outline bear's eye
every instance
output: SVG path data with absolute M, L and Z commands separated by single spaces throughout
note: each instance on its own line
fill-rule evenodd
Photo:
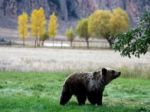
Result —
M 113 73 L 111 74 L 115 74 L 115 71 L 114 70 L 110 71 Z

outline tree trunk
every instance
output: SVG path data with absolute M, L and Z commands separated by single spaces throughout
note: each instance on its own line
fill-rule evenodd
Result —
M 89 49 L 89 38 L 87 36 L 86 39 L 87 49 Z
M 36 36 L 34 47 L 36 48 L 37 46 L 37 38 Z
M 40 41 L 38 36 L 37 41 L 37 45 L 35 46 L 40 47 Z
M 25 46 L 25 39 L 23 37 L 23 46 Z
M 44 41 L 41 41 L 41 46 L 44 46 Z
M 53 38 L 53 49 L 54 47 L 54 36 Z
M 108 42 L 111 49 L 113 44 L 113 39 L 109 38 L 110 37 L 105 37 L 105 38 Z
M 73 42 L 74 41 L 70 41 L 71 49 L 73 45 L 72 46 Z
M 113 41 L 109 40 L 108 41 L 110 48 L 112 48 L 112 42 Z

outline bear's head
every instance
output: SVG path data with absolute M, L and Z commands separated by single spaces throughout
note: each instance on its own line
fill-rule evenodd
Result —
M 115 70 L 108 68 L 110 69 L 106 68 L 102 68 L 101 73 L 102 73 L 102 77 L 106 85 L 112 81 L 114 79 L 118 78 L 121 74 L 122 73 Z
M 102 68 L 102 70 L 97 72 L 93 72 L 95 73 L 93 74 L 95 79 L 100 79 L 98 78 L 103 79 L 100 81 L 103 81 L 104 85 L 106 85 L 112 81 L 114 79 L 115 79 L 121 75 L 121 72 L 119 72 L 115 70 L 108 68 L 110 69 L 106 68 Z M 101 76 L 103 77 L 100 77 Z

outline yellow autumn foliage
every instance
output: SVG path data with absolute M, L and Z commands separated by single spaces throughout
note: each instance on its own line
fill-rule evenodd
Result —
M 23 12 L 19 17 L 18 15 L 18 30 L 20 38 L 23 40 L 23 45 L 25 40 L 26 40 L 28 33 L 28 17 L 27 13 Z
M 46 20 L 45 13 L 43 8 L 39 8 L 41 9 L 37 9 L 33 10 L 32 14 L 31 15 L 31 29 L 32 35 L 37 39 L 35 41 L 38 41 L 42 34 L 43 35 L 46 31 Z M 36 42 L 34 43 L 37 44 Z
M 57 33 L 57 26 L 58 26 L 57 21 L 57 17 L 54 12 L 50 17 L 49 24 L 48 33 L 49 31 L 49 37 L 53 38 L 54 39 Z
M 117 8 L 113 10 L 112 13 L 111 20 L 110 18 L 111 32 L 112 34 L 110 35 L 115 35 L 115 34 L 127 31 L 129 27 L 129 19 L 128 15 L 125 11 L 120 8 Z
M 88 29 L 88 19 L 86 18 L 84 18 L 79 21 L 78 22 L 76 27 L 76 31 L 80 38 L 84 38 L 86 42 L 87 46 L 88 49 L 89 47 L 89 41 L 90 35 Z
M 66 36 L 68 41 L 70 41 L 70 44 L 72 48 L 72 42 L 74 41 L 75 35 L 75 34 L 72 28 L 71 27 L 67 29 L 65 33 Z
M 89 18 L 88 28 L 91 35 L 93 36 L 100 37 L 104 37 L 108 35 L 109 35 L 110 31 L 111 30 L 110 25 L 111 11 L 107 10 L 96 10 Z
M 108 42 L 111 48 L 112 46 L 112 45 L 115 39 L 116 34 L 123 32 L 126 32 L 128 30 L 129 26 L 129 19 L 128 15 L 124 10 L 120 8 L 116 8 L 116 9 L 111 10 L 113 11 L 107 10 L 96 10 L 93 14 L 92 13 L 89 17 L 88 25 L 89 23 L 88 29 L 91 35 L 99 38 L 105 38 Z

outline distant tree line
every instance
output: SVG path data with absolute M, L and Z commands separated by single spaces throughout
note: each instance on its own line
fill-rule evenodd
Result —
M 77 24 L 75 31 L 76 34 L 81 38 L 85 39 L 85 41 L 87 44 L 87 48 L 89 48 L 89 39 L 93 37 L 94 38 L 105 38 L 108 42 L 111 48 L 113 44 L 117 34 L 120 33 L 128 31 L 129 27 L 129 19 L 128 15 L 125 11 L 120 8 L 116 8 L 111 11 L 109 10 L 97 10 L 88 17 L 86 18 L 81 19 Z
M 38 9 L 36 9 L 32 11 L 31 17 L 30 18 L 26 12 L 24 12 L 19 16 L 18 17 L 18 29 L 20 37 L 23 41 L 23 45 L 25 45 L 25 41 L 27 38 L 29 34 L 29 30 L 31 31 L 31 35 L 35 38 L 35 43 L 34 45 L 35 47 L 43 45 L 45 40 L 46 40 L 50 37 L 54 40 L 55 37 L 57 32 L 57 18 L 54 12 L 51 16 L 50 14 L 49 20 L 48 31 L 46 29 L 46 19 L 44 11 L 44 9 L 42 8 Z
M 89 39 L 93 37 L 94 38 L 105 38 L 108 42 L 111 48 L 115 40 L 117 34 L 120 33 L 128 31 L 129 27 L 129 19 L 128 15 L 125 11 L 120 8 L 115 8 L 117 9 L 109 10 L 97 10 L 90 15 L 89 17 L 79 20 L 77 24 L 75 29 L 71 28 L 71 27 L 67 29 L 65 34 L 67 38 L 71 45 L 72 47 L 72 44 L 76 36 L 77 35 L 85 40 L 88 49 L 90 47 L 89 43 Z M 46 30 L 46 23 L 47 25 L 44 9 L 43 8 L 37 9 L 36 9 L 32 11 L 31 17 L 28 16 L 26 12 L 24 12 L 19 16 L 18 17 L 18 28 L 21 39 L 23 40 L 23 44 L 25 44 L 25 41 L 28 36 L 30 30 L 32 36 L 35 37 L 35 44 L 34 46 L 36 47 L 44 44 L 44 41 L 50 37 L 51 37 L 53 41 L 53 46 L 54 44 L 54 39 L 57 33 L 58 24 L 57 21 L 57 17 L 54 12 L 51 16 L 50 16 L 48 24 L 48 30 Z

